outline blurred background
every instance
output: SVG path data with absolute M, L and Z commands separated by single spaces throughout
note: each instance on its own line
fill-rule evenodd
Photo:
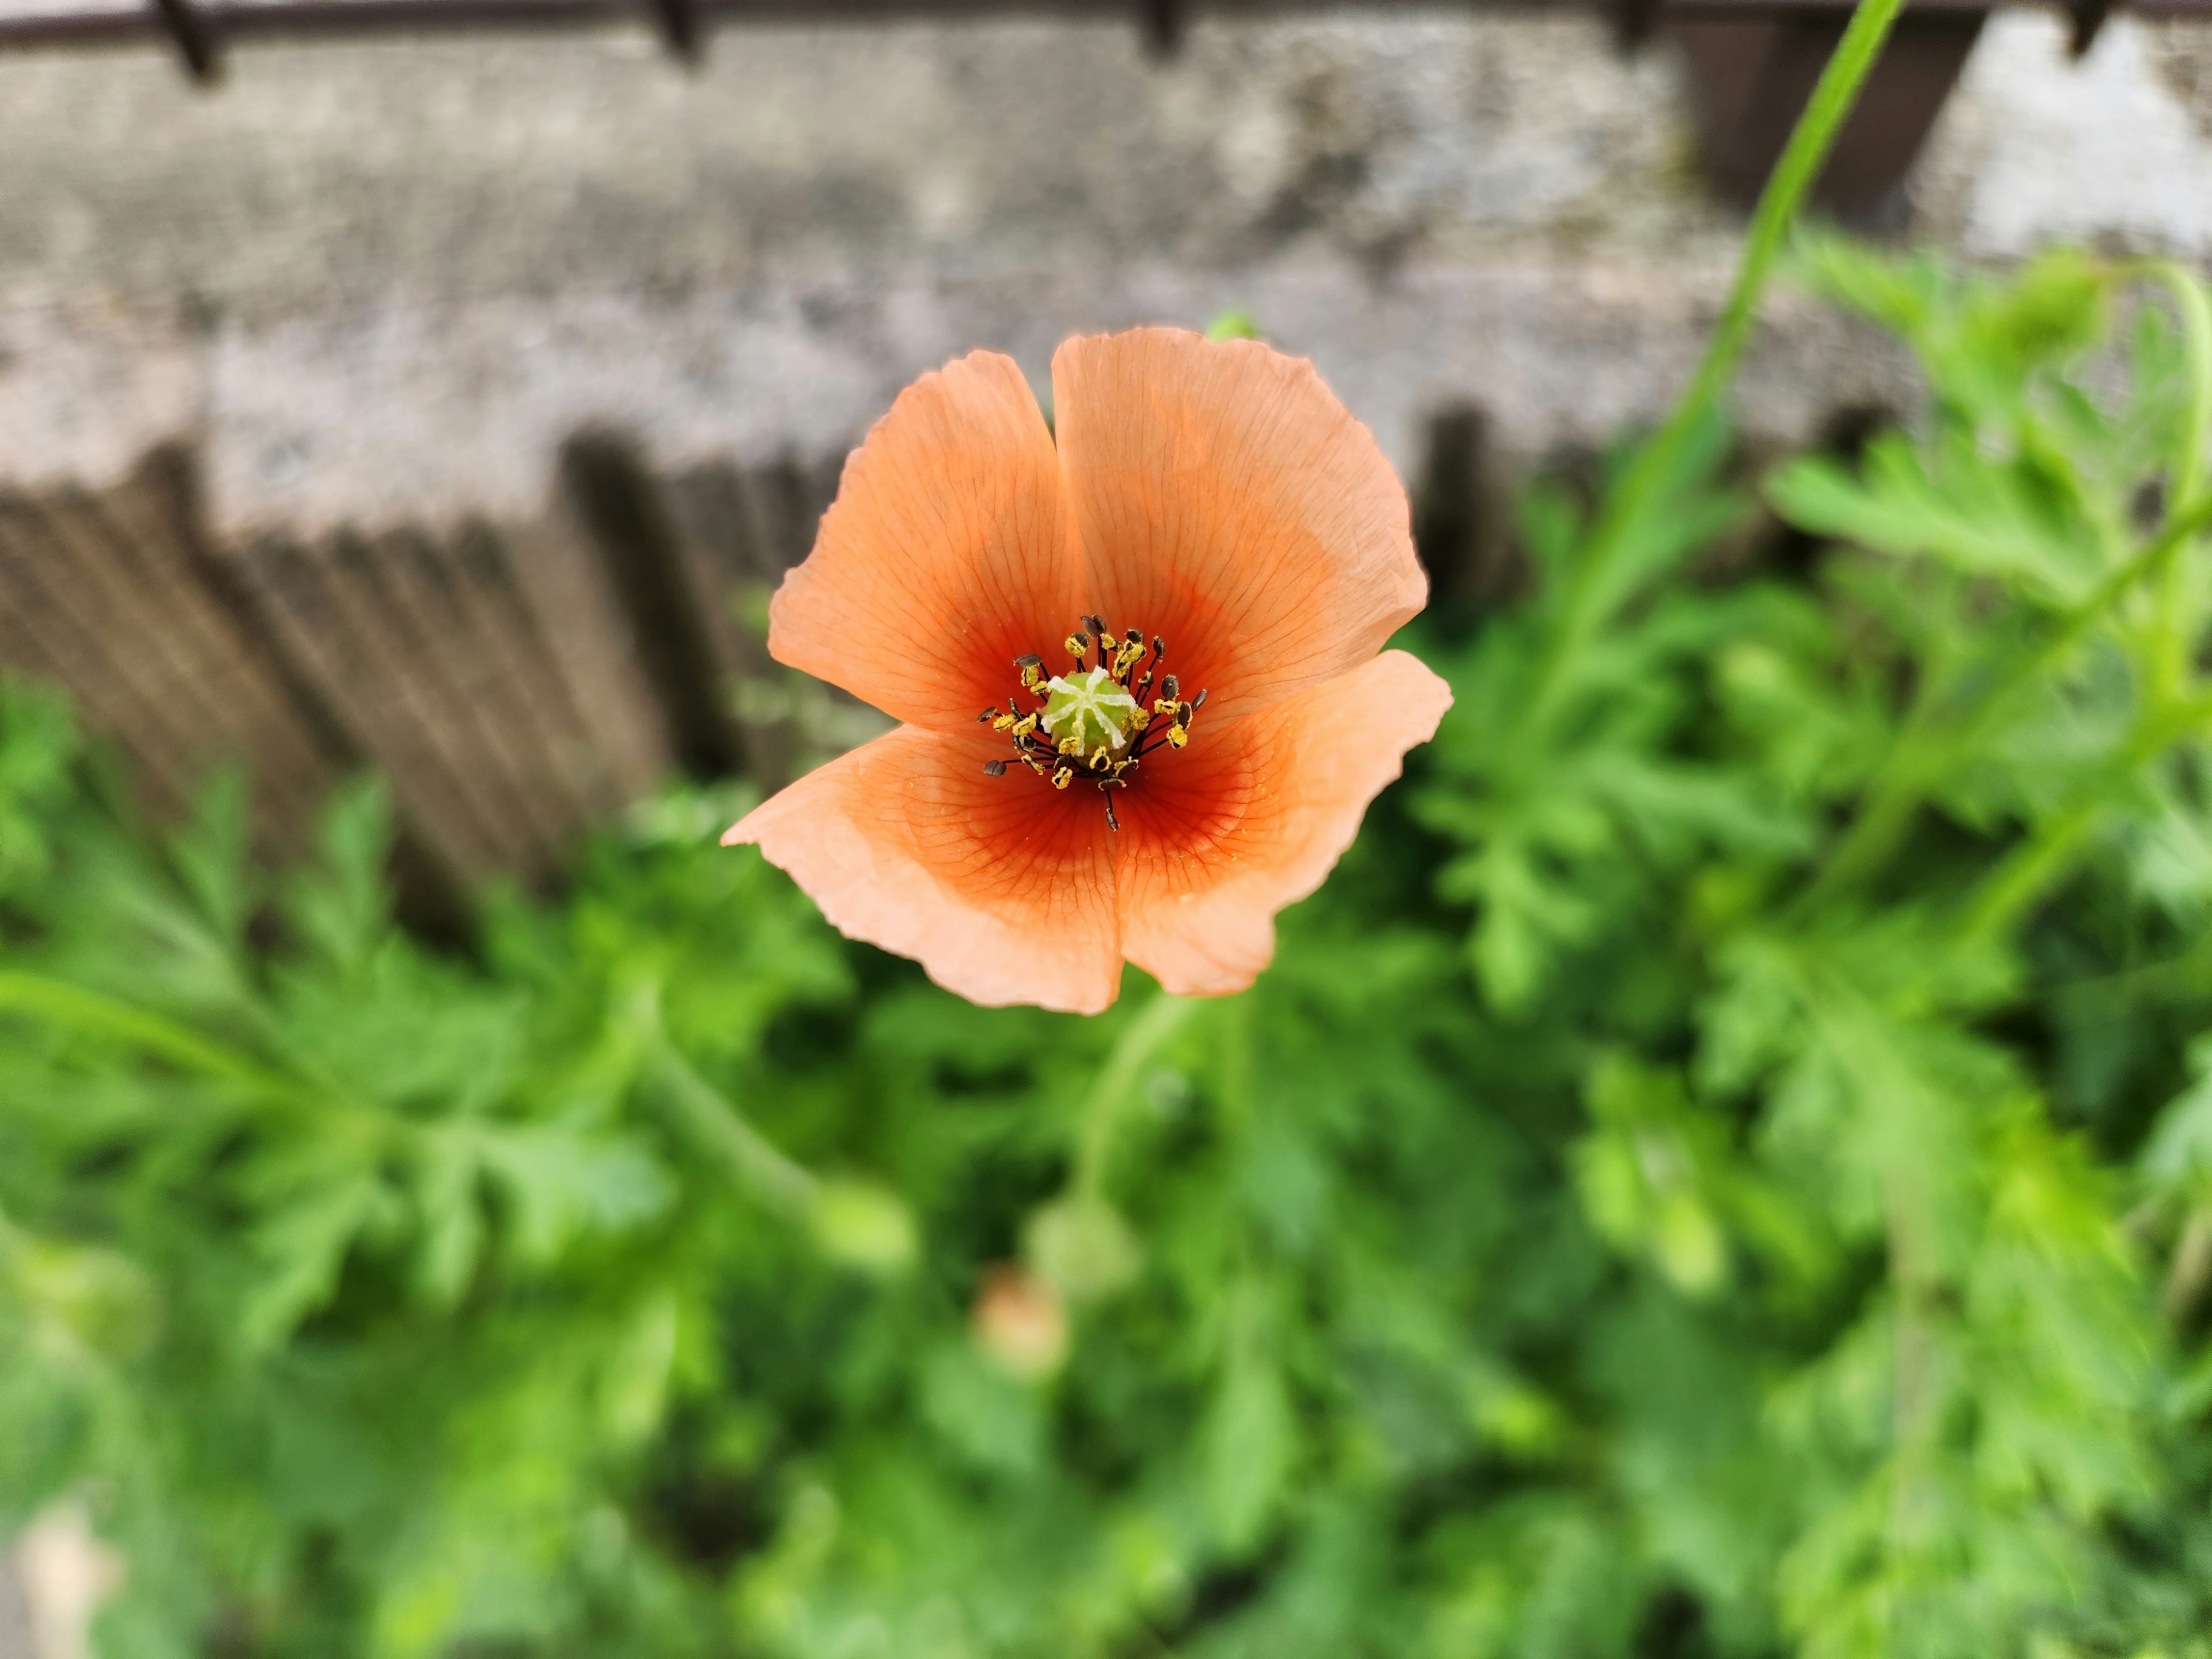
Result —
M 398 916 L 434 949 L 467 946 L 484 892 L 562 905 L 588 841 L 682 782 L 769 788 L 874 730 L 869 712 L 778 672 L 762 645 L 766 594 L 807 548 L 846 452 L 915 375 L 978 344 L 1012 352 L 1042 392 L 1059 339 L 1147 320 L 1205 327 L 1231 313 L 1317 366 L 1406 477 L 1442 617 L 1463 627 L 1526 588 L 1530 553 L 1513 501 L 1532 477 L 1599 489 L 1611 446 L 1662 419 L 1705 346 L 1740 252 L 1745 213 L 1845 14 L 1817 0 L 1665 0 L 1579 5 L 613 5 L 400 0 L 0 1 L 0 666 L 61 690 L 161 835 L 228 764 L 251 768 L 250 858 L 272 870 L 316 854 L 332 793 L 365 773 L 386 779 Z M 1823 185 L 1824 210 L 1859 234 L 1996 272 L 2059 243 L 2113 256 L 2212 259 L 2212 13 L 2191 3 L 1988 6 L 1915 3 Z M 1735 466 L 1745 476 L 1806 446 L 1844 451 L 1918 406 L 1927 374 L 1906 343 L 1797 286 L 1771 295 L 1738 387 Z M 737 1653 L 1194 1652 L 1279 1567 L 1259 1523 L 1155 1630 L 1062 1649 L 937 1610 L 804 1641 L 749 1602 Z M 86 1518 L 99 1482 L 42 1500 L 0 1581 L 0 1659 L 78 1659 L 84 1612 L 118 1569 Z M 580 1616 L 549 1637 L 526 1619 L 453 1622 L 416 1606 L 377 1614 L 375 1652 L 629 1652 Z M 803 1552 L 811 1486 L 684 1559 L 734 1582 L 760 1551 Z M 210 1654 L 357 1650 L 265 1609 L 234 1628 L 214 1605 L 194 1614 Z M 1774 1635 L 1680 1637 L 1650 1608 L 1615 1621 L 1644 1654 L 1784 1650 Z M 298 1609 L 318 1569 L 285 1545 L 236 1591 Z M 979 1302 L 972 1277 L 948 1295 L 1020 1349 L 1021 1286 Z M 1570 1623 L 1496 1651 L 1616 1651 Z M 976 1480 L 1013 1467 L 970 1425 Z M 859 1119 L 830 1139 L 864 1161 L 874 1131 Z M 585 1548 L 610 1510 L 578 1498 Z M 1482 1410 L 1543 1412 L 1506 1389 Z M 1266 1391 L 1221 1407 L 1267 1419 Z M 975 1261 L 1014 1251 L 1008 1219 Z M 112 1652 L 172 1652 L 143 1632 Z M 991 1207 L 944 1191 L 945 1214 Z

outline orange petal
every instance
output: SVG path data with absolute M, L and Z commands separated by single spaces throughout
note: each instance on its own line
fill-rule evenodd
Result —
M 1118 806 L 1122 829 L 1115 848 L 1123 952 L 1176 994 L 1224 994 L 1248 987 L 1273 956 L 1275 913 L 1317 888 L 1355 836 L 1368 802 L 1401 771 L 1404 752 L 1431 737 L 1453 699 L 1444 682 L 1407 653 L 1391 650 L 1352 672 L 1225 727 L 1200 719 L 1188 749 L 1146 759 L 1143 776 Z
M 1012 692 L 1014 658 L 1048 650 L 1070 631 L 1081 611 L 1079 569 L 1065 534 L 1057 453 L 1029 386 L 1012 358 L 979 350 L 909 386 L 850 458 L 811 556 L 787 575 L 771 605 L 770 653 L 779 660 L 839 685 L 905 722 L 954 731 Z
M 1406 493 L 1367 429 L 1346 411 L 1310 364 L 1252 341 L 1212 342 L 1188 331 L 1156 328 L 1065 342 L 1053 361 L 1056 427 L 1070 513 L 1084 550 L 1087 594 L 1110 626 L 1164 635 L 1186 697 L 1205 687 L 1215 720 L 1233 718 L 1338 676 L 1364 662 L 1426 602 L 1426 582 L 1413 551 Z
M 724 836 L 725 844 L 752 842 L 794 879 L 842 933 L 919 960 L 936 982 L 979 1005 L 1030 1003 L 1071 1012 L 1098 1012 L 1117 995 L 1121 969 L 1104 811 L 1094 788 L 1058 792 L 1021 769 L 998 779 L 983 774 L 983 762 L 1006 755 L 1006 741 L 972 727 L 946 735 L 908 726 L 890 732 L 808 775 L 749 814 Z

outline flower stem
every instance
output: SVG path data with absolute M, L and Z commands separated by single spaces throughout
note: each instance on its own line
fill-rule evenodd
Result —
M 1550 712 L 1581 645 L 1603 620 L 1596 600 L 1614 587 L 1600 578 L 1672 479 L 1697 431 L 1718 404 L 1748 346 L 1758 304 L 1785 240 L 1900 12 L 1905 0 L 1861 0 L 1758 199 L 1731 290 L 1698 368 L 1662 427 L 1639 449 L 1619 489 L 1613 492 L 1568 582 L 1562 626 L 1555 636 L 1531 706 L 1540 718 Z
M 1200 1006 L 1198 1000 L 1161 993 L 1122 1033 L 1100 1069 L 1085 1107 L 1073 1185 L 1077 1191 L 1094 1196 L 1102 1191 L 1116 1129 L 1133 1095 L 1139 1072 L 1162 1048 L 1183 1029 Z
M 2212 298 L 2197 274 L 2174 261 L 2156 261 L 2142 268 L 2146 276 L 2166 287 L 2180 319 L 2187 378 L 2187 402 L 2166 486 L 2170 520 L 2203 494 L 2208 447 L 2212 447 Z M 2185 611 L 2188 601 L 2188 570 L 2185 562 L 2178 557 L 2168 560 L 2163 572 L 2154 636 L 2155 642 L 2152 677 L 2156 695 L 2167 698 L 2178 694 L 2187 680 L 2192 638 Z
M 696 1139 L 713 1152 L 736 1180 L 771 1211 L 792 1219 L 806 1218 L 820 1187 L 818 1178 L 781 1152 L 755 1128 L 736 1105 L 705 1079 L 665 1042 L 656 1043 L 650 1070 L 663 1095 Z
M 115 1041 L 181 1069 L 235 1085 L 251 1095 L 292 1101 L 313 1092 L 307 1085 L 168 1018 L 69 983 L 27 971 L 0 972 L 0 1011 L 32 1015 L 55 1024 Z
M 1879 870 L 1910 828 L 1931 783 L 1948 775 L 1956 756 L 1979 744 L 2008 709 L 2014 696 L 2076 645 L 2141 581 L 2162 579 L 2182 546 L 2212 523 L 2212 495 L 2174 510 L 2160 534 L 2131 557 L 2114 568 L 2090 594 L 2064 615 L 2055 628 L 2006 665 L 1963 721 L 1931 735 L 1926 720 L 1911 717 L 1864 795 L 1868 802 L 1793 908 L 1802 915 Z

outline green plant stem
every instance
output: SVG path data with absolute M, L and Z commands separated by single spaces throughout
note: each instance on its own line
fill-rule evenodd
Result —
M 2006 927 L 2063 874 L 2103 815 L 2107 801 L 2094 793 L 2062 811 L 2005 856 L 1979 884 L 1963 912 L 1962 933 L 1969 939 L 1991 937 Z M 2118 757 L 2123 768 L 2130 770 L 2156 757 L 2179 738 L 2212 721 L 2212 693 L 2203 693 L 2143 715 Z
M 2197 500 L 2203 490 L 2208 447 L 2212 447 L 2212 301 L 2201 278 L 2190 269 L 2172 261 L 2158 261 L 2146 266 L 2146 275 L 2166 287 L 2180 319 L 2187 377 L 2187 404 L 2167 483 L 2170 514 Z M 2186 683 L 2192 641 L 2186 611 L 2189 595 L 2187 562 L 2177 557 L 2169 561 L 2162 575 L 2154 637 L 2154 681 L 2160 696 L 2175 696 Z
M 664 1042 L 656 1043 L 649 1069 L 665 1099 L 674 1108 L 696 1140 L 712 1151 L 737 1181 L 771 1211 L 792 1219 L 802 1219 L 809 1213 L 819 1188 L 818 1178 L 777 1149 L 755 1127 L 735 1104 L 698 1074 L 672 1047 Z
M 1133 1097 L 1139 1074 L 1161 1048 L 1185 1027 L 1201 1005 L 1197 1000 L 1162 994 L 1121 1033 L 1098 1073 L 1085 1104 L 1073 1185 L 1079 1193 L 1095 1196 L 1102 1192 L 1117 1128 L 1127 1104 Z
M 1696 432 L 1724 393 L 1749 343 L 1759 297 L 1771 277 L 1782 247 L 1900 12 L 1905 0 L 1861 0 L 1758 199 L 1731 290 L 1700 362 L 1664 424 L 1638 452 L 1604 510 L 1568 580 L 1561 624 L 1550 643 L 1529 707 L 1536 724 L 1549 715 L 1565 684 L 1565 670 L 1603 619 L 1595 600 L 1612 587 L 1600 579 L 1624 544 L 1627 528 L 1640 521 L 1675 470 Z
M 206 1038 L 178 1021 L 85 988 L 26 970 L 0 971 L 0 1011 L 31 1015 L 56 1025 L 110 1039 L 181 1069 L 234 1085 L 257 1097 L 295 1101 L 309 1091 L 303 1083 L 228 1046 Z
M 1930 782 L 1948 774 L 1958 756 L 1980 744 L 2008 709 L 2013 698 L 2075 646 L 2139 582 L 2160 578 L 2181 547 L 2212 521 L 2212 495 L 2173 514 L 2155 539 L 2113 570 L 2033 647 L 2017 654 L 1961 724 L 1936 729 L 1923 705 L 1916 706 L 1866 793 L 1866 802 L 1824 866 L 1792 908 L 1801 915 L 1876 872 L 1894 852 L 1920 809 Z

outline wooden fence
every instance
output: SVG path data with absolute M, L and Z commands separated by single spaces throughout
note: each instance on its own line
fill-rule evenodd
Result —
M 585 434 L 565 447 L 552 499 L 534 522 L 299 538 L 265 535 L 229 545 L 210 535 L 189 450 L 158 450 L 115 487 L 0 494 L 0 666 L 66 687 L 88 724 L 114 739 L 149 806 L 173 816 L 216 767 L 243 764 L 252 772 L 263 841 L 277 854 L 300 852 L 331 789 L 345 775 L 373 769 L 390 779 L 403 832 L 398 867 L 406 905 L 416 922 L 442 931 L 459 924 L 469 892 L 496 871 L 540 884 L 553 879 L 585 830 L 678 771 L 710 777 L 744 768 L 772 785 L 796 760 L 788 688 L 766 658 L 760 623 L 766 592 L 808 548 L 841 458 L 654 475 L 618 437 Z

